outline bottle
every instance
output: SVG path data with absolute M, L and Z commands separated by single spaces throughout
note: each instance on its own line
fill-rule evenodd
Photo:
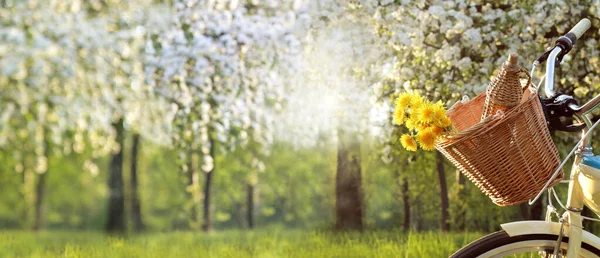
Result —
M 506 112 L 520 103 L 523 92 L 523 88 L 521 84 L 519 74 L 525 70 L 518 65 L 518 54 L 510 54 L 508 59 L 504 64 L 500 72 L 492 81 L 488 86 L 486 90 L 486 98 L 481 118 L 482 120 L 488 117 L 496 114 L 497 110 L 501 110 Z

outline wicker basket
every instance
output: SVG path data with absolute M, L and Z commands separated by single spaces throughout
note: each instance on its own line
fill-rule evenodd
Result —
M 507 206 L 522 203 L 536 196 L 559 166 L 560 160 L 557 149 L 552 140 L 545 120 L 539 99 L 534 90 L 526 90 L 521 103 L 504 114 L 492 116 L 480 121 L 485 99 L 485 92 L 466 103 L 459 103 L 448 111 L 448 115 L 454 123 L 458 133 L 445 138 L 436 144 L 436 148 L 441 152 L 465 175 L 499 206 Z M 562 170 L 549 186 L 559 183 L 563 176 Z

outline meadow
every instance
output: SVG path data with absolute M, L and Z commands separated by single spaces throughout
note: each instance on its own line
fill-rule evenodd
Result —
M 233 230 L 227 231 L 207 233 L 185 232 L 153 233 L 124 236 L 112 236 L 96 232 L 47 231 L 35 233 L 23 231 L 5 231 L 0 233 L 0 257 L 155 257 L 320 257 L 447 257 L 462 246 L 484 234 L 478 233 L 403 232 L 397 231 L 373 231 L 338 233 L 315 231 L 287 230 L 268 230 L 248 231 Z

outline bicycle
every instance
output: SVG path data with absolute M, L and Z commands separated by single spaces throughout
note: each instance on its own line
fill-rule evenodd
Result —
M 570 51 L 576 41 L 592 25 L 588 19 L 583 19 L 568 33 L 557 40 L 555 46 L 547 51 L 534 62 L 531 75 L 541 63 L 546 62 L 546 72 L 539 82 L 538 87 L 545 82 L 544 92 L 555 109 L 550 112 L 550 125 L 555 129 L 565 131 L 582 131 L 582 137 L 575 147 L 564 160 L 546 185 L 533 200 L 529 200 L 530 205 L 541 196 L 543 192 L 548 191 L 549 204 L 544 221 L 523 221 L 507 223 L 501 225 L 502 230 L 483 237 L 471 243 L 454 253 L 451 257 L 503 257 L 509 255 L 520 255 L 527 254 L 545 257 L 600 257 L 600 238 L 584 230 L 582 224 L 583 219 L 600 220 L 581 216 L 584 204 L 600 217 L 600 156 L 594 156 L 592 152 L 590 134 L 600 121 L 593 124 L 588 115 L 594 110 L 600 106 L 600 93 L 584 105 L 579 106 L 572 96 L 554 92 L 554 72 L 556 61 L 561 62 L 563 57 Z M 553 188 L 548 188 L 549 184 L 558 174 L 567 161 L 575 153 L 575 157 L 569 179 L 564 181 L 569 183 L 567 203 L 565 207 L 562 203 Z M 571 125 L 563 125 L 559 119 L 560 117 L 570 116 L 576 119 L 579 124 Z M 566 212 L 560 214 L 551 201 L 553 197 L 557 199 Z M 553 214 L 557 217 L 559 221 L 552 221 Z

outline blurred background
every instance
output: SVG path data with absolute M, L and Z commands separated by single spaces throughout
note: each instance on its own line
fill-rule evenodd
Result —
M 442 100 L 448 108 L 464 96 L 473 97 L 483 91 L 511 52 L 521 55 L 519 64 L 529 69 L 533 60 L 584 16 L 592 20 L 592 26 L 566 58 L 557 80 L 560 91 L 575 95 L 582 103 L 599 92 L 599 1 L 427 1 L 359 0 L 353 1 L 187 0 L 0 0 L 0 230 L 85 230 L 116 232 L 214 231 L 257 228 L 314 229 L 397 229 L 407 231 L 468 231 L 487 232 L 499 229 L 500 222 L 543 218 L 547 197 L 531 206 L 497 207 L 437 152 L 408 152 L 401 148 L 398 140 L 404 129 L 392 126 L 393 98 L 400 92 L 415 89 L 432 101 Z M 577 135 L 553 133 L 563 157 L 574 146 Z

